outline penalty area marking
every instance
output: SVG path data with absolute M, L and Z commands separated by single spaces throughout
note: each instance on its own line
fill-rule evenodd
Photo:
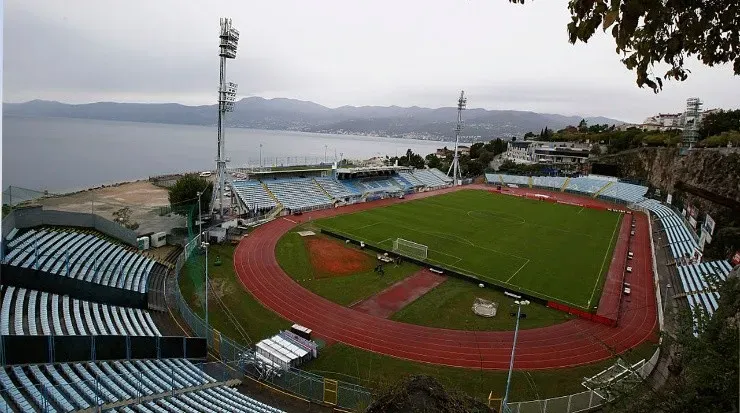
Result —
M 599 282 L 603 273 L 604 266 L 608 255 L 609 250 L 613 242 L 614 236 L 616 234 L 616 230 L 621 223 L 623 218 L 623 214 L 620 214 L 617 220 L 611 237 L 606 249 L 599 274 L 596 281 L 590 297 L 587 306 L 590 310 L 593 298 L 595 291 L 599 284 Z

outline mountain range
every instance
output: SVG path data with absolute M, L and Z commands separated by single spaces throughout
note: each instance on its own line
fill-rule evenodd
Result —
M 435 108 L 384 106 L 344 106 L 332 109 L 313 102 L 282 98 L 266 99 L 259 97 L 248 97 L 235 102 L 233 112 L 226 116 L 226 126 L 233 127 L 395 137 L 437 140 L 448 140 L 453 137 L 457 116 L 455 107 Z M 215 126 L 217 120 L 217 105 L 189 106 L 174 103 L 154 104 L 101 102 L 86 104 L 69 104 L 52 101 L 33 100 L 25 103 L 4 103 L 3 115 L 42 117 L 60 117 L 105 120 Z M 510 110 L 489 110 L 477 108 L 466 110 L 463 115 L 464 121 L 463 139 L 468 141 L 501 137 L 520 136 L 529 131 L 537 133 L 545 127 L 556 130 L 572 125 L 577 125 L 583 117 Z M 602 117 L 586 117 L 587 124 L 623 124 L 618 120 Z

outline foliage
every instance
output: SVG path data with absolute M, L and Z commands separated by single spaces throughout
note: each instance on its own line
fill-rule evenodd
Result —
M 707 147 L 726 147 L 730 143 L 735 147 L 740 146 L 740 132 L 733 130 L 735 131 L 727 131 L 723 132 L 718 135 L 712 136 L 702 140 L 698 144 L 698 146 Z
M 442 166 L 442 162 L 436 154 L 432 153 L 428 154 L 425 158 L 427 165 L 430 168 L 435 168 L 440 169 Z
M 124 207 L 114 212 L 113 211 L 114 220 L 123 226 L 129 229 L 134 230 L 138 228 L 139 224 L 136 222 L 131 222 L 131 209 L 128 207 Z
M 679 355 L 674 358 L 670 369 L 672 373 L 664 386 L 658 389 L 653 389 L 646 385 L 638 387 L 635 391 L 622 398 L 617 405 L 611 406 L 610 411 L 645 413 L 658 411 L 666 413 L 699 412 L 727 412 L 738 411 L 738 327 L 740 320 L 740 283 L 737 277 L 730 277 L 727 281 L 719 285 L 719 307 L 712 317 L 701 311 L 695 315 L 698 319 L 698 337 L 693 336 L 692 316 L 686 312 L 679 316 L 680 327 L 673 337 L 666 336 L 665 341 L 674 343 L 679 349 Z
M 3 204 L 2 207 L 2 211 L 0 217 L 4 218 L 6 216 L 12 211 L 12 207 L 11 206 L 7 204 Z
M 712 242 L 706 245 L 705 244 L 704 255 L 707 259 L 726 259 L 740 249 L 740 222 L 735 222 L 727 225 L 717 228 L 712 238 Z
M 574 44 L 579 41 L 586 42 L 591 39 L 600 26 L 605 31 L 611 28 L 610 32 L 616 43 L 616 53 L 623 56 L 621 60 L 627 68 L 636 72 L 638 87 L 648 86 L 656 92 L 662 90 L 663 80 L 671 79 L 684 81 L 690 72 L 685 66 L 686 59 L 695 56 L 704 64 L 710 66 L 732 63 L 735 75 L 740 75 L 740 37 L 737 32 L 740 21 L 740 8 L 735 0 L 698 0 L 694 1 L 670 0 L 570 0 L 569 5 L 571 20 L 567 27 L 570 43 Z M 653 73 L 655 66 L 667 64 L 668 68 L 662 75 Z M 524 0 L 508 0 L 514 3 L 524 3 Z
M 699 131 L 700 136 L 704 138 L 720 134 L 724 132 L 733 131 L 740 131 L 740 109 L 734 110 L 723 110 L 706 114 L 702 119 Z
M 198 202 L 197 192 L 204 192 L 201 196 L 201 211 L 208 211 L 209 205 L 213 190 L 213 184 L 206 179 L 193 174 L 186 175 L 179 179 L 169 190 L 169 200 L 174 212 L 184 215 L 187 215 L 187 210 L 181 207 L 185 205 L 192 205 Z
M 421 155 L 413 153 L 412 149 L 407 149 L 406 154 L 400 157 L 393 157 L 389 158 L 389 162 L 392 166 L 397 160 L 399 166 L 410 166 L 416 168 L 424 168 L 425 164 L 425 159 Z

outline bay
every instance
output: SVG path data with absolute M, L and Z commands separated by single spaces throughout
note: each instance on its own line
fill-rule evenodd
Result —
M 215 127 L 110 121 L 64 118 L 40 118 L 3 116 L 2 187 L 12 186 L 58 193 L 170 173 L 214 170 L 217 141 Z M 226 151 L 231 161 L 228 167 L 255 166 L 260 164 L 260 143 L 262 166 L 303 164 L 334 161 L 335 156 L 350 159 L 365 159 L 375 156 L 401 156 L 408 148 L 424 156 L 445 145 L 455 146 L 445 142 L 346 135 L 337 135 L 284 131 L 227 128 L 226 133 Z

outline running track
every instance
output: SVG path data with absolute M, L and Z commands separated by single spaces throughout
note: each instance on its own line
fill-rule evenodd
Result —
M 415 361 L 451 366 L 480 369 L 507 370 L 514 332 L 481 332 L 443 329 L 407 324 L 372 316 L 331 302 L 305 289 L 291 279 L 278 265 L 274 252 L 278 239 L 300 222 L 308 220 L 363 210 L 461 189 L 460 187 L 411 195 L 405 200 L 389 199 L 280 218 L 259 227 L 240 243 L 235 252 L 234 261 L 235 270 L 245 288 L 264 305 L 287 319 L 313 329 L 316 334 L 330 341 L 337 341 L 366 350 Z M 649 339 L 654 341 L 657 324 L 656 304 L 654 293 L 647 216 L 636 213 L 637 221 L 633 247 L 636 256 L 631 262 L 634 271 L 627 277 L 631 285 L 631 298 L 623 300 L 619 326 L 611 327 L 580 319 L 576 319 L 548 327 L 521 330 L 518 336 L 515 369 L 538 369 L 561 368 L 587 364 L 610 358 L 613 352 L 621 353 Z M 545 193 L 567 202 L 576 202 L 598 208 L 611 206 L 599 200 L 564 193 L 518 188 L 517 193 Z M 464 187 L 492 191 L 491 186 L 473 185 Z

